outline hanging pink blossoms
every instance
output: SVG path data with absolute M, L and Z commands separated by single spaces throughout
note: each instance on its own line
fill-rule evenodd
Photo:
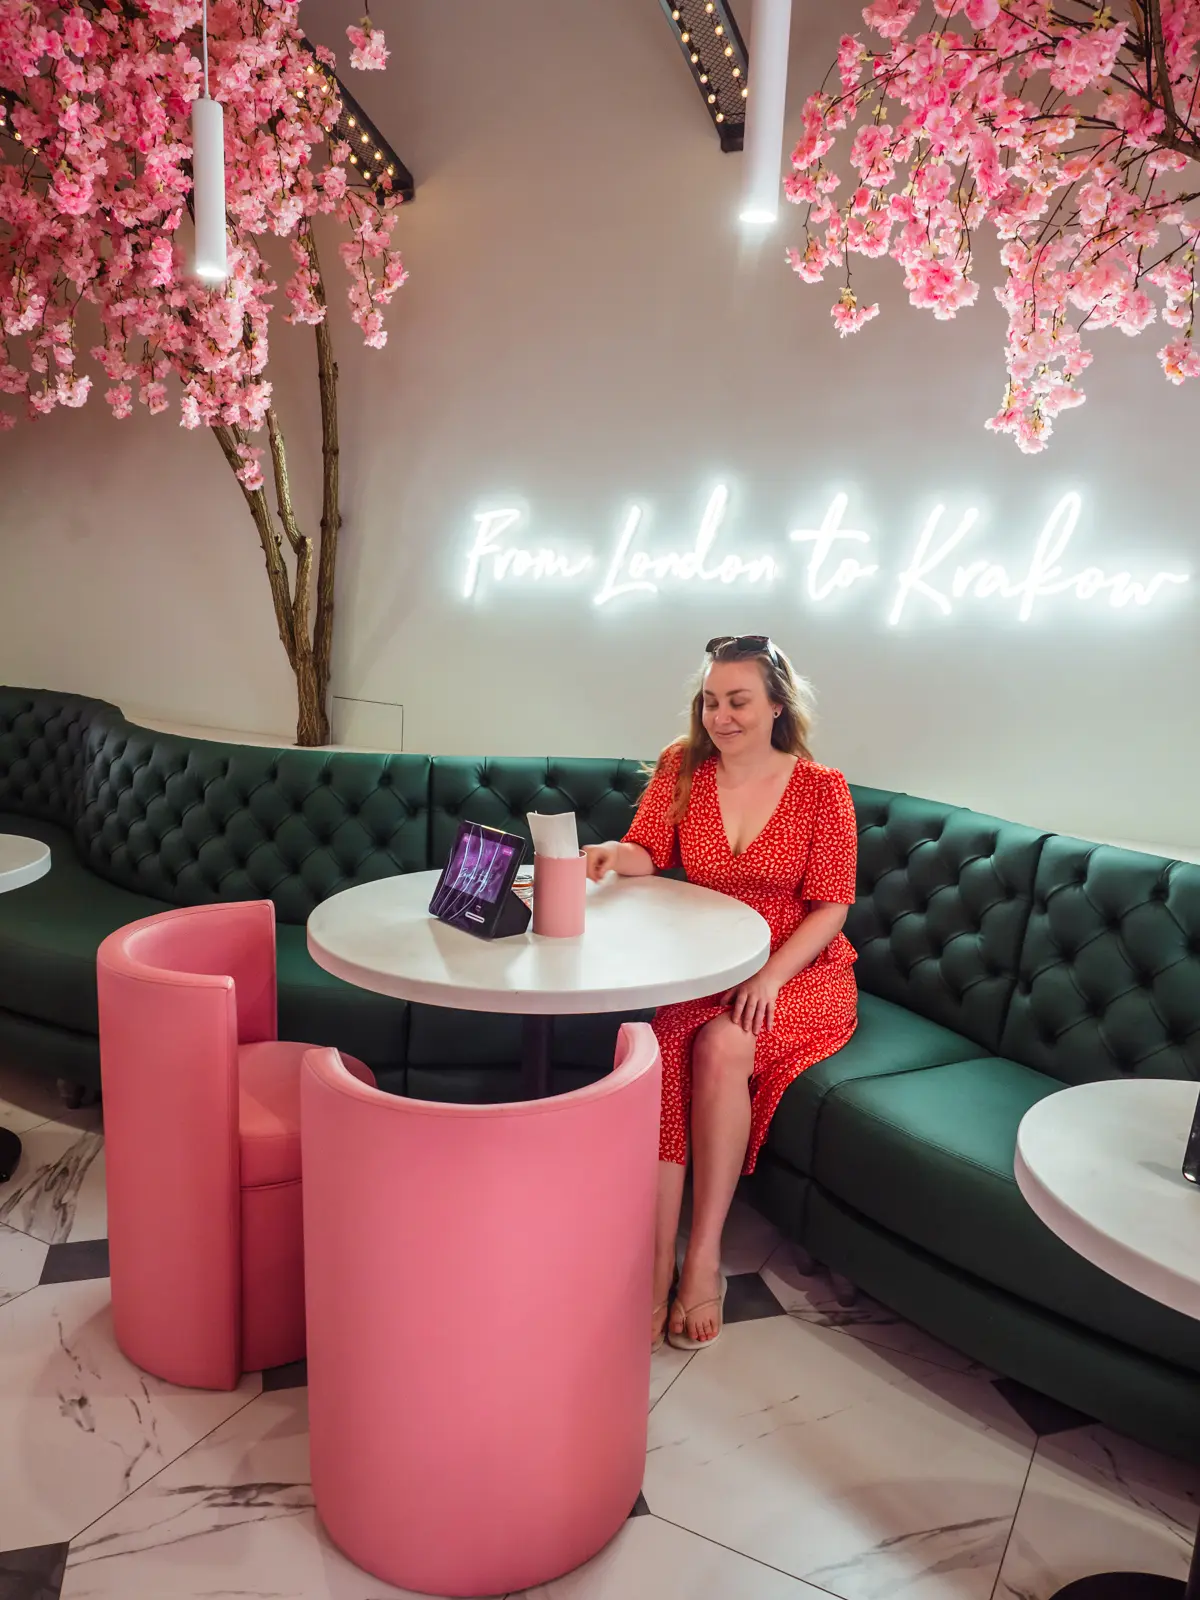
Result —
M 357 70 L 384 70 L 389 54 L 383 32 L 373 26 L 369 16 L 365 16 L 360 26 L 348 26 L 346 32 L 352 48 L 350 63 Z
M 1158 354 L 1164 373 L 1175 384 L 1200 374 L 1200 356 L 1194 346 L 1197 242 L 1200 232 L 1192 174 L 1200 154 L 1200 0 L 1128 0 L 1117 6 L 1067 0 L 873 0 L 861 16 L 883 45 L 869 49 L 858 35 L 843 37 L 836 64 L 841 90 L 811 95 L 785 187 L 789 199 L 805 208 L 805 243 L 787 252 L 790 265 L 808 283 L 836 270 L 844 282 L 832 316 L 844 335 L 878 314 L 878 305 L 861 306 L 851 284 L 850 257 L 891 257 L 903 267 L 910 302 L 945 320 L 977 300 L 972 241 L 986 222 L 1000 240 L 1004 281 L 995 293 L 1008 314 L 1006 393 L 988 428 L 1012 435 L 1023 451 L 1044 449 L 1058 413 L 1083 401 L 1078 381 L 1091 362 L 1090 333 L 1106 326 L 1133 336 L 1160 318 L 1171 330 Z
M 278 288 L 263 252 L 271 236 L 289 240 L 294 269 L 283 290 L 289 322 L 319 323 L 326 315 L 309 225 L 324 214 L 342 225 L 351 314 L 371 346 L 385 343 L 381 314 L 406 274 L 391 239 L 399 196 L 378 195 L 361 181 L 346 145 L 329 141 L 339 109 L 336 86 L 314 63 L 290 0 L 215 0 L 210 9 L 211 92 L 224 105 L 230 276 L 226 284 L 209 289 L 186 275 L 191 103 L 200 91 L 199 0 L 103 0 L 75 8 L 38 0 L 0 0 L 0 393 L 22 398 L 32 414 L 85 403 L 92 385 L 81 344 L 107 376 L 105 399 L 117 417 L 129 416 L 135 399 L 157 413 L 169 405 L 168 377 L 178 378 L 184 426 L 226 424 L 254 431 L 263 425 L 270 402 L 267 337 Z M 258 448 L 243 446 L 240 478 L 252 490 L 262 482 Z M 0 427 L 13 426 L 14 414 L 0 407 Z M 334 56 L 320 48 L 319 61 L 332 68 Z

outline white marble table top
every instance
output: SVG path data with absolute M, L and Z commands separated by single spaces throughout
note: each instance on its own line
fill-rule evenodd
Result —
M 315 907 L 307 923 L 308 948 L 314 960 L 332 974 L 363 988 L 404 999 L 456 1009 L 527 1015 L 566 1015 L 642 1009 L 711 995 L 736 985 L 762 968 L 769 954 L 769 928 L 763 917 L 741 902 L 695 886 L 657 877 L 609 880 L 588 887 L 586 928 L 579 939 L 543 938 L 532 933 L 485 942 L 431 918 L 427 909 L 439 876 L 435 871 L 392 877 L 343 891 Z
M 1200 1318 L 1200 1189 L 1182 1177 L 1181 1166 L 1200 1087 L 1196 1082 L 1120 1078 L 1068 1088 L 1039 1102 L 1022 1118 L 1017 1139 L 1015 1175 L 1022 1194 L 1039 1218 L 1081 1256 L 1132 1288 L 1187 1315 Z
M 47 873 L 51 863 L 50 847 L 39 841 L 18 835 L 0 834 L 0 892 L 12 890 L 33 882 Z

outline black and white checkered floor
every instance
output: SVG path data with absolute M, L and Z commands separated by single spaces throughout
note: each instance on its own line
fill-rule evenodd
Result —
M 716 1348 L 689 1358 L 666 1349 L 654 1361 L 645 1490 L 623 1532 L 591 1565 L 536 1592 L 544 1600 L 820 1600 L 823 1594 L 846 1600 L 1046 1600 L 1067 1580 L 1108 1568 L 1186 1575 L 1200 1476 L 983 1369 L 864 1299 L 843 1308 L 825 1278 L 801 1278 L 787 1246 L 749 1208 L 736 1207 L 727 1236 L 728 1332 Z M 0 1124 L 21 1133 L 26 1151 L 14 1180 L 0 1188 L 0 1600 L 266 1600 L 380 1600 L 399 1593 L 351 1566 L 325 1539 L 311 1505 L 303 1366 L 248 1377 L 231 1395 L 179 1390 L 136 1371 L 115 1349 L 110 1322 L 100 1114 L 63 1111 L 50 1085 L 0 1067 Z

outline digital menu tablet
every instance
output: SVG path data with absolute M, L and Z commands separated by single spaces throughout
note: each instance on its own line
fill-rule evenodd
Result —
M 523 838 L 485 825 L 465 821 L 460 823 L 450 856 L 431 899 L 429 912 L 441 921 L 482 938 L 504 937 L 526 931 L 531 911 L 511 890 L 525 851 Z

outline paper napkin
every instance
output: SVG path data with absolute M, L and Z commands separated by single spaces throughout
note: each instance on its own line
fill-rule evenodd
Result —
M 573 859 L 579 856 L 579 846 L 576 819 L 573 812 L 554 814 L 528 813 L 527 817 L 536 854 L 545 857 L 559 859 Z

